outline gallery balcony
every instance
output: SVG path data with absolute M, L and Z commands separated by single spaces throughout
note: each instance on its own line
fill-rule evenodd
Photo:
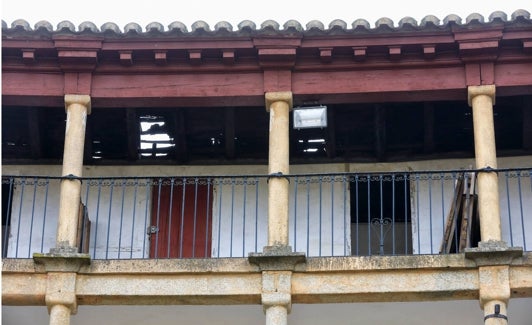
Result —
M 290 185 L 289 200 L 289 244 L 293 251 L 305 253 L 309 257 L 436 254 L 460 253 L 480 241 L 476 178 L 479 170 L 445 170 L 375 173 L 351 173 L 286 175 Z M 78 227 L 78 252 L 90 254 L 92 259 L 142 259 L 247 257 L 250 253 L 261 252 L 267 244 L 268 214 L 268 181 L 273 175 L 241 175 L 235 176 L 80 177 L 82 191 Z M 61 177 L 4 175 L 2 179 L 3 220 L 2 237 L 2 257 L 28 259 L 35 253 L 48 253 L 55 245 Z M 532 222 L 524 215 L 532 206 L 532 168 L 498 169 L 501 222 L 503 239 L 510 247 L 522 247 L 524 251 L 532 251 Z

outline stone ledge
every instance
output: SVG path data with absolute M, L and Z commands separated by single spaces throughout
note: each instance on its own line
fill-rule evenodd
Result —
M 478 247 L 474 248 L 465 249 L 465 258 L 467 259 L 474 260 L 477 266 L 510 265 L 514 259 L 523 257 L 523 248 L 519 247 L 508 247 L 506 243 L 502 241 L 488 240 L 490 241 L 479 242 Z
M 33 259 L 36 264 L 40 264 L 44 266 L 46 272 L 71 272 L 78 273 L 82 266 L 90 264 L 91 258 L 89 254 L 84 254 L 62 251 L 55 251 L 52 249 L 50 253 L 34 253 Z
M 296 265 L 301 264 L 306 262 L 306 257 L 304 253 L 296 252 L 292 252 L 291 246 L 265 246 L 262 253 L 250 253 L 248 257 L 250 263 L 253 264 L 258 265 L 261 271 L 295 271 Z

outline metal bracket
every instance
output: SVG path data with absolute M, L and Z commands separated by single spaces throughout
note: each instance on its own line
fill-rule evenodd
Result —
M 507 322 L 508 320 L 508 319 L 506 315 L 500 314 L 500 306 L 501 305 L 497 304 L 495 306 L 495 312 L 496 313 L 487 315 L 484 317 L 484 321 L 485 321 L 490 318 L 494 318 L 505 319 Z
M 156 226 L 150 226 L 149 228 L 148 226 L 147 233 L 148 235 L 157 233 L 159 232 L 159 228 Z

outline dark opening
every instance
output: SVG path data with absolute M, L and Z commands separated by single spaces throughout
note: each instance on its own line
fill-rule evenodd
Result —
M 412 253 L 410 196 L 409 191 L 410 185 L 407 175 L 395 174 L 385 175 L 357 175 L 351 182 L 351 243 L 352 255 L 387 255 L 408 254 Z

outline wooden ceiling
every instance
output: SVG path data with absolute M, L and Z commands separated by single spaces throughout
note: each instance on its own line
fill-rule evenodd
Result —
M 94 165 L 137 164 L 266 164 L 268 155 L 268 134 L 269 116 L 263 107 L 207 108 L 94 108 L 88 119 L 85 146 L 85 164 Z M 471 110 L 463 101 L 440 101 L 436 102 L 415 102 L 380 104 L 328 104 L 328 126 L 323 129 L 290 130 L 290 149 L 291 163 L 368 162 L 397 161 L 457 157 L 473 157 L 473 136 Z M 64 140 L 65 116 L 64 108 L 51 108 L 4 106 L 2 112 L 2 156 L 4 164 L 61 164 Z M 494 108 L 497 146 L 500 155 L 532 154 L 532 102 L 528 96 L 499 97 Z

